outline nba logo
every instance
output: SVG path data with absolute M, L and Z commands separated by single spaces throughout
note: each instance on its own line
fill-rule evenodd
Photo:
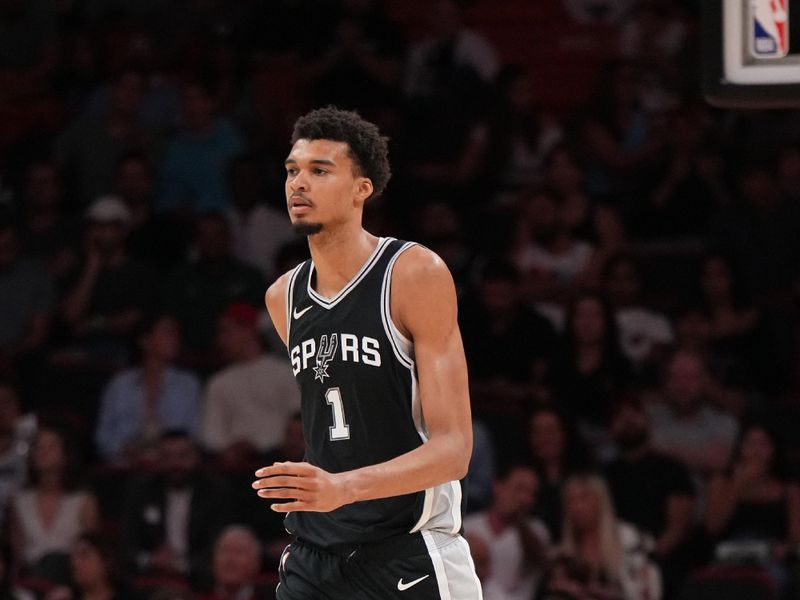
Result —
M 782 58 L 787 55 L 789 46 L 788 33 L 788 0 L 750 0 L 750 21 L 749 25 L 750 41 L 750 49 L 753 56 L 760 59 Z

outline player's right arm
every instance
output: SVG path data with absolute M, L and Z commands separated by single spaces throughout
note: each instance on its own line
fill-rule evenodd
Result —
M 286 295 L 288 283 L 292 271 L 289 271 L 278 278 L 267 290 L 265 296 L 265 303 L 271 319 L 276 330 L 284 343 L 288 348 L 287 330 Z

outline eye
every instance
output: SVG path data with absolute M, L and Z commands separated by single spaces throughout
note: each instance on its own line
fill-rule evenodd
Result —
M 314 170 L 314 174 L 317 175 L 323 175 L 328 173 L 328 171 L 324 169 L 319 168 L 315 168 Z
M 287 167 L 286 170 L 288 176 L 294 176 L 296 175 L 298 171 L 296 168 L 292 167 Z

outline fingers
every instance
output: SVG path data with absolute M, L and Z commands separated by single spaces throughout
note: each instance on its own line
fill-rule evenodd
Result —
M 317 487 L 315 479 L 305 477 L 289 476 L 274 476 L 271 477 L 259 479 L 251 484 L 253 489 L 285 488 L 306 489 L 314 489 Z
M 307 476 L 317 471 L 318 468 L 304 462 L 300 463 L 292 462 L 280 462 L 260 469 L 255 472 L 256 477 L 272 477 L 278 475 Z
M 271 510 L 275 512 L 283 513 L 305 511 L 315 511 L 311 507 L 309 503 L 301 501 L 293 501 L 295 502 L 278 503 L 270 505 Z

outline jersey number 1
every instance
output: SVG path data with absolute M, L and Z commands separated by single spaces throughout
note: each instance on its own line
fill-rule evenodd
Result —
M 349 427 L 346 422 L 341 394 L 339 388 L 329 388 L 325 394 L 326 401 L 332 408 L 334 425 L 329 428 L 330 438 L 333 441 L 348 439 L 350 438 Z

